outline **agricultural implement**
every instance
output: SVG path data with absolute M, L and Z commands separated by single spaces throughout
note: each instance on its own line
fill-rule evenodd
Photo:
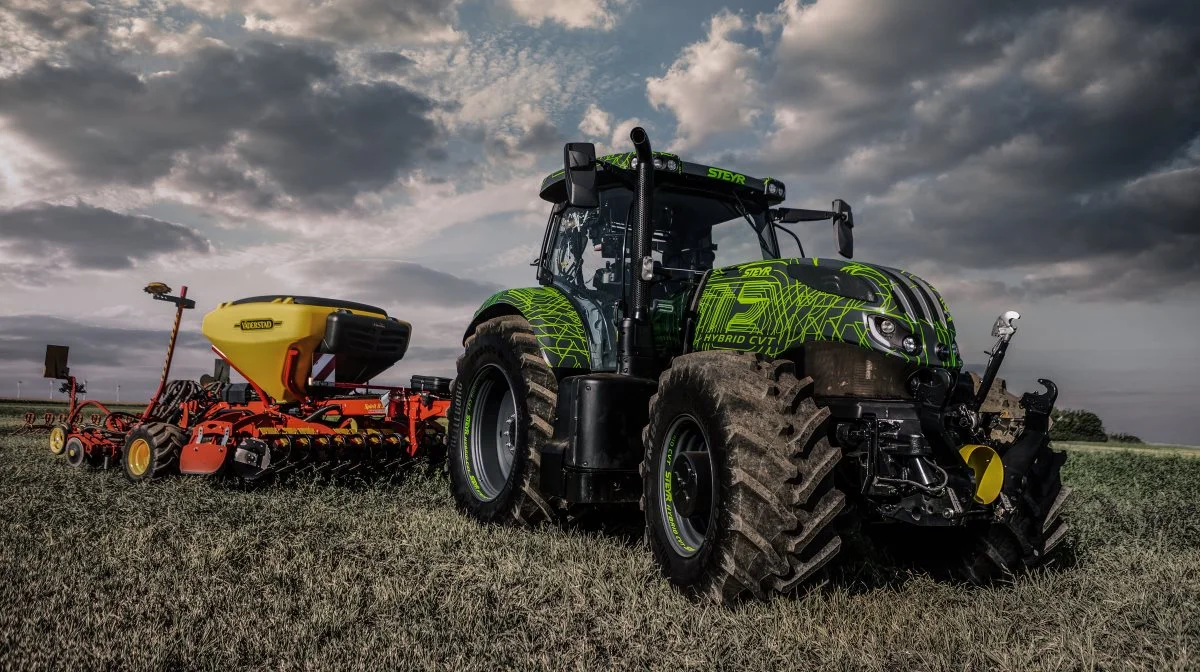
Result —
M 991 332 L 997 340 L 982 379 L 964 372 L 949 308 L 929 282 L 902 270 L 852 260 L 854 219 L 850 205 L 837 199 L 827 211 L 783 207 L 786 185 L 652 151 L 643 128 L 631 133 L 635 152 L 598 157 L 589 142 L 566 145 L 564 168 L 543 180 L 540 196 L 553 204 L 536 266 L 536 287 L 500 291 L 482 305 L 466 329 L 449 419 L 448 464 L 456 504 L 479 521 L 530 524 L 636 502 L 643 511 L 648 545 L 664 575 L 681 589 L 727 602 L 797 589 L 838 554 L 847 527 L 924 529 L 945 562 L 964 580 L 983 584 L 1043 563 L 1068 530 L 1060 514 L 1069 491 L 1058 478 L 1065 454 L 1050 449 L 1047 429 L 1058 389 L 1043 379 L 1044 392 L 1024 394 L 1017 409 L 988 404 L 1019 315 L 1003 314 Z M 842 259 L 808 257 L 789 223 L 832 220 Z M 779 233 L 793 238 L 800 256 L 782 255 Z
M 158 389 L 140 416 L 110 411 L 96 402 L 76 403 L 74 379 L 63 362 L 52 367 L 48 353 L 48 375 L 66 377 L 72 400 L 67 422 L 50 431 L 51 452 L 66 454 L 70 465 L 108 467 L 120 464 L 129 480 L 139 481 L 170 473 L 209 475 L 227 472 L 250 481 L 306 466 L 333 472 L 369 468 L 387 469 L 419 457 L 437 458 L 444 449 L 444 429 L 438 421 L 446 414 L 449 379 L 413 375 L 410 388 L 372 385 L 368 382 L 405 356 L 412 326 L 386 314 L 383 309 L 359 303 L 304 296 L 260 296 L 222 304 L 205 316 L 202 327 L 227 375 L 204 376 L 200 381 L 168 379 L 183 311 L 195 307 L 185 287 L 174 297 L 167 286 L 155 282 L 145 291 L 176 306 L 176 316 Z M 80 424 L 81 410 L 91 404 L 103 413 L 98 423 Z M 229 368 L 245 378 L 245 383 L 228 383 Z

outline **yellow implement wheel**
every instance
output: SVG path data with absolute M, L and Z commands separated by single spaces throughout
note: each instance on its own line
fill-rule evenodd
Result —
M 65 452 L 68 433 L 68 427 L 61 424 L 56 424 L 51 428 L 49 436 L 49 444 L 50 452 L 54 455 L 61 455 Z
M 149 468 L 151 456 L 151 449 L 147 440 L 143 438 L 136 438 L 129 446 L 126 451 L 126 459 L 129 471 L 136 476 L 143 476 Z
M 179 451 L 185 440 L 185 432 L 181 428 L 164 423 L 149 422 L 137 426 L 127 435 L 121 458 L 125 474 L 131 480 L 137 482 L 164 475 L 169 472 L 177 472 Z

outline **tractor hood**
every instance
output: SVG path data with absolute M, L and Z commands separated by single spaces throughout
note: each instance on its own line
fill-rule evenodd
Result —
M 955 368 L 961 367 L 952 317 L 940 295 L 929 283 L 907 272 L 867 263 L 820 258 L 793 258 L 753 262 L 714 270 L 702 289 L 697 306 L 698 320 L 693 340 L 695 350 L 728 349 L 759 352 L 774 357 L 812 341 L 844 342 L 883 353 L 915 365 Z

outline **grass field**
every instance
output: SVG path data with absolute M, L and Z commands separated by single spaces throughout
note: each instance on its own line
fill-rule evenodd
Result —
M 1073 450 L 1063 476 L 1076 489 L 1068 514 L 1075 529 L 1053 567 L 1002 586 L 972 590 L 889 565 L 881 555 L 846 553 L 829 580 L 804 595 L 730 610 L 693 604 L 661 582 L 639 540 L 559 529 L 528 531 L 479 527 L 453 510 L 443 477 L 417 471 L 387 482 L 334 485 L 301 479 L 251 491 L 209 480 L 177 478 L 132 487 L 118 472 L 75 471 L 45 450 L 45 437 L 5 436 L 15 420 L 10 411 L 0 427 L 0 669 L 74 668 L 457 669 L 850 669 L 883 670 L 1198 669 L 1200 655 L 1200 460 L 1178 454 Z

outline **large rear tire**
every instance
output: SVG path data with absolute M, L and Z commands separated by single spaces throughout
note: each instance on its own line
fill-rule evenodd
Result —
M 674 584 L 691 593 L 729 604 L 750 595 L 762 599 L 775 592 L 791 592 L 836 555 L 842 543 L 830 524 L 845 505 L 845 497 L 833 484 L 832 472 L 842 454 L 826 440 L 823 425 L 829 413 L 812 402 L 812 379 L 795 377 L 792 362 L 771 360 L 758 355 L 717 350 L 680 355 L 660 378 L 658 392 L 651 399 L 648 424 L 644 432 L 643 497 L 647 541 L 662 572 Z
M 459 508 L 481 522 L 536 525 L 555 517 L 555 507 L 537 491 L 541 445 L 553 436 L 553 417 L 557 396 L 557 380 L 542 356 L 533 330 L 523 317 L 510 315 L 484 321 L 467 340 L 465 353 L 458 359 L 448 434 L 448 464 L 453 495 Z
M 121 460 L 126 477 L 134 483 L 177 472 L 180 450 L 186 440 L 186 431 L 174 425 L 156 422 L 147 422 L 136 427 L 127 437 L 122 451 Z

